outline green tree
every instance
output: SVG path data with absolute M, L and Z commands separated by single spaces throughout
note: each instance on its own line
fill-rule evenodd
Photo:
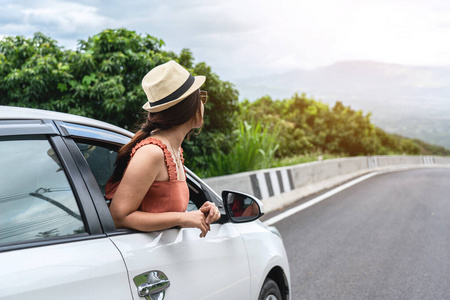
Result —
M 0 104 L 7 105 L 30 107 L 36 107 L 57 110 L 61 105 L 68 88 L 64 89 L 60 84 L 71 80 L 70 67 L 66 59 L 67 52 L 58 47 L 56 41 L 40 33 L 36 33 L 31 40 L 21 36 L 13 37 L 7 37 L 0 41 Z
M 106 30 L 90 38 L 86 41 L 80 41 L 77 51 L 70 53 L 68 57 L 73 78 L 63 84 L 67 85 L 72 93 L 71 99 L 76 101 L 64 110 L 73 113 L 78 114 L 106 121 L 131 130 L 135 129 L 133 125 L 142 118 L 143 113 L 142 106 L 145 102 L 145 94 L 141 87 L 141 81 L 147 72 L 156 66 L 176 57 L 174 54 L 162 51 L 163 41 L 149 35 L 142 36 L 133 31 L 129 31 L 125 29 Z
M 272 100 L 269 96 L 265 96 L 253 102 L 245 101 L 241 103 L 241 115 L 244 120 L 258 119 L 262 121 L 264 126 L 271 130 L 276 127 L 280 128 L 280 133 L 277 138 L 280 145 L 277 154 L 279 158 L 285 158 L 312 153 L 327 153 L 347 156 L 385 154 L 416 154 L 445 153 L 439 148 L 396 135 L 389 134 L 373 125 L 370 120 L 371 113 L 364 115 L 362 111 L 355 111 L 338 100 L 331 109 L 327 104 L 307 98 L 304 94 L 300 95 L 296 94 L 289 99 L 279 100 Z
M 209 168 L 214 168 L 210 159 L 215 152 L 220 151 L 228 153 L 236 141 L 236 136 L 232 134 L 237 125 L 237 119 L 239 111 L 238 98 L 239 95 L 233 84 L 227 81 L 222 81 L 218 75 L 213 72 L 211 68 L 205 62 L 196 64 L 191 71 L 194 75 L 202 75 L 206 76 L 206 82 L 202 88 L 208 92 L 208 101 L 205 106 L 204 117 L 204 124 L 201 134 L 197 135 L 191 135 L 190 139 L 184 142 L 184 148 L 189 167 L 199 174 L 203 174 Z M 192 53 L 185 48 L 180 56 L 183 58 L 182 62 L 192 66 Z
M 295 95 L 292 99 L 278 100 L 272 100 L 269 96 L 265 96 L 253 102 L 245 101 L 241 102 L 241 111 L 242 119 L 249 121 L 254 120 L 260 120 L 263 127 L 272 132 L 279 130 L 280 134 L 276 137 L 280 146 L 276 153 L 277 157 L 287 157 L 306 152 L 311 151 L 314 145 L 312 144 L 311 137 L 307 135 L 307 127 L 304 114 L 294 107 L 294 101 L 299 100 L 303 105 L 306 98 Z
M 192 136 L 191 140 L 184 145 L 187 164 L 196 170 L 208 167 L 204 157 L 210 155 L 221 144 L 221 150 L 229 149 L 231 144 L 230 136 L 236 126 L 235 122 L 238 108 L 238 92 L 230 82 L 222 81 L 206 63 L 194 64 L 194 59 L 190 50 L 184 48 L 179 55 L 162 49 L 165 42 L 150 35 L 142 35 L 122 28 L 105 30 L 85 40 L 81 40 L 76 51 L 66 50 L 58 46 L 56 41 L 40 33 L 36 33 L 32 39 L 21 37 L 7 37 L 0 41 L 0 104 L 45 109 L 81 115 L 108 122 L 134 131 L 147 114 L 141 107 L 147 101 L 140 82 L 147 72 L 156 66 L 171 60 L 176 60 L 195 75 L 205 75 L 207 80 L 203 88 L 209 92 L 209 99 L 205 109 L 205 122 L 202 135 Z

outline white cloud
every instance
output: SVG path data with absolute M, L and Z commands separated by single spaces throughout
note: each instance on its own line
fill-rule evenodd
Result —
M 23 12 L 25 23 L 38 24 L 46 28 L 51 28 L 59 34 L 68 35 L 75 33 L 80 34 L 88 34 L 92 32 L 92 30 L 101 30 L 106 27 L 113 24 L 112 20 L 98 14 L 98 9 L 94 7 L 70 2 L 47 1 L 47 5 L 43 7 L 24 9 Z
M 206 61 L 222 77 L 227 80 L 263 73 L 276 73 L 297 68 L 313 68 L 344 60 L 367 60 L 414 65 L 447 65 L 450 42 L 446 37 L 450 35 L 450 6 L 446 0 L 369 0 L 365 1 L 349 0 L 307 0 L 303 1 L 289 0 L 253 0 L 243 1 L 233 0 L 185 1 L 177 0 L 163 2 L 154 0 L 118 1 L 93 1 L 81 0 L 77 2 L 48 0 L 40 1 L 6 1 L 0 16 L 0 34 L 7 35 L 24 34 L 30 36 L 36 31 L 41 31 L 73 49 L 79 39 L 85 39 L 107 28 L 123 27 L 144 34 L 150 34 L 166 41 L 166 49 L 178 52 L 183 48 L 191 48 L 197 61 Z
M 114 25 L 113 20 L 98 13 L 98 8 L 91 6 L 72 2 L 48 0 L 36 2 L 20 1 L 5 5 L 1 13 L 0 28 L 0 34 L 13 36 L 18 35 L 32 36 L 35 32 L 39 31 L 44 33 L 59 41 L 63 45 L 75 49 L 78 39 L 85 39 L 89 36 L 99 32 L 107 27 Z

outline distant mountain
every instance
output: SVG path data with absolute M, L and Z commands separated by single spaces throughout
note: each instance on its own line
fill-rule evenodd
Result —
M 295 92 L 304 93 L 309 97 L 328 103 L 332 106 L 336 101 L 340 101 L 356 110 L 361 110 L 365 113 L 371 112 L 373 123 L 391 133 L 397 133 L 406 137 L 417 138 L 430 143 L 444 146 L 450 149 L 450 67 L 423 67 L 389 64 L 367 61 L 347 61 L 311 70 L 297 70 L 281 74 L 261 76 L 236 80 L 235 83 L 242 99 L 246 98 L 252 101 L 265 95 L 269 95 L 274 99 L 290 98 Z

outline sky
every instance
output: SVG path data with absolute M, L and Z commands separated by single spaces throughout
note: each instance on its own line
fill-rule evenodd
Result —
M 224 80 L 230 81 L 262 74 L 278 74 L 297 69 L 313 69 L 341 61 L 360 60 L 416 66 L 450 66 L 450 0 L 295 0 L 203 0 L 174 0 L 170 1 L 140 0 L 117 1 L 113 0 L 81 0 L 77 1 L 63 0 L 0 0 L 0 37 L 22 35 L 29 37 L 39 31 L 57 40 L 60 46 L 75 50 L 78 40 L 84 40 L 108 28 L 126 28 L 142 34 L 148 34 L 162 39 L 166 45 L 164 49 L 178 53 L 184 48 L 189 48 L 193 53 L 196 62 L 205 62 Z

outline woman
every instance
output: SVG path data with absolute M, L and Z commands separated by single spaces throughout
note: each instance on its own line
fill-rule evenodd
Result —
M 116 162 L 116 168 L 106 187 L 106 197 L 112 199 L 110 209 L 112 216 L 117 227 L 134 229 L 142 231 L 153 231 L 176 227 L 197 228 L 201 230 L 200 237 L 205 237 L 210 228 L 210 224 L 220 219 L 220 212 L 213 203 L 207 202 L 197 211 L 186 212 L 189 199 L 189 191 L 186 183 L 181 144 L 188 133 L 193 129 L 202 127 L 204 107 L 206 100 L 206 92 L 200 92 L 199 88 L 206 81 L 204 76 L 193 76 L 179 64 L 174 61 L 170 61 L 153 69 L 143 78 L 142 86 L 147 96 L 148 102 L 142 107 L 149 112 L 148 119 L 131 141 L 120 149 Z

